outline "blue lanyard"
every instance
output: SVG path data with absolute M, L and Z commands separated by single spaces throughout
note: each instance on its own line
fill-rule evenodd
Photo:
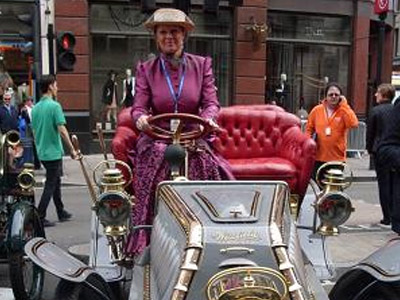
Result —
M 178 111 L 178 102 L 182 92 L 185 79 L 185 72 L 186 70 L 185 65 L 186 61 L 184 57 L 183 67 L 183 71 L 181 76 L 177 93 L 175 93 L 169 73 L 165 65 L 165 62 L 163 58 L 161 58 L 161 64 L 163 71 L 165 77 L 174 103 L 174 112 L 177 113 Z

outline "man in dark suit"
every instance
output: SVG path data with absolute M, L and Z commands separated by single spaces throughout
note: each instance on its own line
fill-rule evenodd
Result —
M 3 134 L 4 134 L 11 130 L 17 130 L 18 132 L 18 112 L 16 108 L 10 104 L 12 95 L 10 92 L 6 92 L 3 96 L 3 102 L 0 107 L 0 129 Z

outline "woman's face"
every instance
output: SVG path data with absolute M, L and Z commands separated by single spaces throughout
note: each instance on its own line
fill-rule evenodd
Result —
M 329 88 L 327 92 L 327 100 L 330 107 L 336 107 L 339 102 L 341 99 L 341 95 L 340 90 L 336 87 L 333 86 Z
M 172 55 L 178 53 L 183 49 L 183 45 L 185 34 L 184 30 L 181 26 L 167 25 L 159 25 L 156 30 L 156 34 L 155 36 L 158 47 L 161 52 L 168 55 Z

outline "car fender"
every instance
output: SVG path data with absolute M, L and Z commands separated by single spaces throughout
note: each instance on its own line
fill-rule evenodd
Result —
M 14 204 L 12 212 L 10 216 L 8 227 L 7 238 L 7 247 L 10 252 L 16 252 L 23 251 L 26 242 L 25 237 L 25 230 L 29 224 L 28 223 L 29 221 L 38 222 L 37 225 L 40 231 L 38 234 L 43 237 L 45 237 L 45 233 L 42 225 L 41 225 L 39 216 L 36 209 L 32 203 L 28 201 L 22 200 L 15 204 Z
M 363 271 L 369 274 L 375 278 L 380 281 L 387 282 L 394 282 L 400 280 L 400 237 L 395 237 L 397 238 L 392 239 L 385 245 L 376 251 L 347 272 L 342 276 L 346 276 L 348 273 Z
M 87 265 L 69 254 L 65 251 L 53 243 L 50 242 L 43 238 L 33 238 L 25 244 L 25 251 L 27 255 L 34 263 L 55 276 L 68 281 L 79 283 L 85 282 L 90 275 L 95 274 L 102 278 L 99 274 Z

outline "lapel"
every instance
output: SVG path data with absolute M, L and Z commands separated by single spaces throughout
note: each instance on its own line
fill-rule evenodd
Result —
M 3 104 L 1 106 L 2 114 L 10 115 L 10 112 L 7 107 Z

